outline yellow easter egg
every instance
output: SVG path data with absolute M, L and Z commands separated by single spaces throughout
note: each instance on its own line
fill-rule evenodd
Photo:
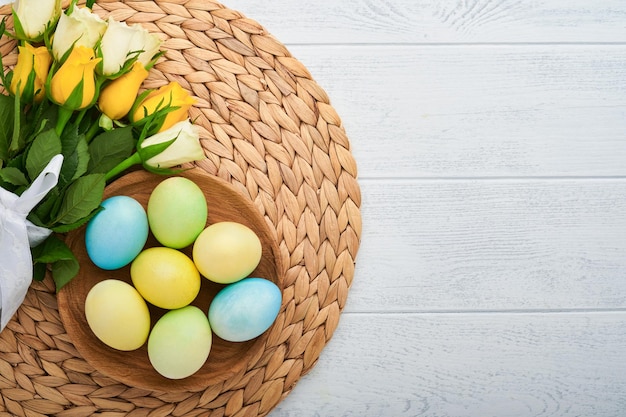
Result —
M 147 304 L 134 287 L 123 281 L 112 279 L 108 279 L 98 283 L 89 291 L 85 300 L 85 313 L 88 324 L 93 333 L 104 343 L 112 348 L 124 351 L 134 350 L 140 347 L 146 342 L 150 329 L 150 316 Z
M 260 240 L 253 230 L 243 224 L 225 221 L 212 224 L 201 232 L 194 243 L 192 257 L 197 268 L 204 277 L 216 283 L 227 284 L 241 280 L 250 274 L 257 266 L 261 260 L 262 248 Z
M 199 293 L 201 281 L 199 273 L 192 260 L 185 254 L 175 249 L 164 247 L 153 247 L 142 251 L 132 263 L 130 271 L 132 282 L 139 293 L 150 303 L 158 307 L 166 309 L 175 309 L 183 307 L 191 303 Z

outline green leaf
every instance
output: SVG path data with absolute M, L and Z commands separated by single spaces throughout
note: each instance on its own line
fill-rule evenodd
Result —
M 136 111 L 140 104 L 142 104 L 145 99 L 150 93 L 154 91 L 155 90 L 145 90 L 139 94 L 135 100 L 128 114 L 130 115 L 134 115 Z
M 67 284 L 70 280 L 76 276 L 79 270 L 79 264 L 71 249 L 61 240 L 53 234 L 49 237 L 40 245 L 33 249 L 33 261 L 35 265 L 35 272 L 42 273 L 37 271 L 41 269 L 41 265 L 52 264 L 52 275 L 57 291 Z
M 86 173 L 89 161 L 89 157 L 88 146 L 84 135 L 78 133 L 78 126 L 72 125 L 63 131 L 61 138 L 62 144 L 62 152 L 64 156 L 64 160 L 60 175 L 60 179 L 59 183 L 62 187 Z
M 0 160 L 5 161 L 9 160 L 9 148 L 12 136 L 13 128 L 14 102 L 13 97 L 1 94 L 0 95 Z
M 62 152 L 62 145 L 59 136 L 55 133 L 54 129 L 49 129 L 38 135 L 34 140 L 28 152 L 26 160 L 26 170 L 31 180 L 33 180 L 39 175 L 54 156 Z
M 3 182 L 18 186 L 27 185 L 29 184 L 28 180 L 22 171 L 17 168 L 13 167 L 6 167 L 1 169 L 0 170 L 0 178 Z
M 32 221 L 36 224 L 42 226 L 47 227 L 50 222 L 50 217 L 57 202 L 59 200 L 60 194 L 58 187 L 51 189 L 41 203 L 38 204 L 28 217 Z M 33 216 L 40 220 L 38 221 L 33 221 Z
M 87 216 L 100 205 L 105 187 L 105 176 L 102 174 L 90 174 L 79 178 L 69 185 L 65 193 L 60 207 L 52 226 L 58 223 L 65 224 L 71 224 L 76 222 Z
M 64 158 L 59 180 L 59 186 L 62 188 L 73 180 L 78 164 L 78 157 L 76 151 L 80 137 L 77 130 L 77 126 L 73 125 L 69 125 L 61 134 L 62 152 Z
M 75 124 L 71 124 L 65 129 L 60 137 L 62 144 L 62 151 L 64 155 L 71 155 L 74 151 L 79 141 L 81 136 L 78 132 L 78 126 Z
M 75 174 L 73 180 L 74 180 L 86 173 L 89 165 L 90 158 L 89 149 L 86 138 L 82 135 L 81 139 L 78 143 L 75 152 L 78 162 Z
M 173 143 L 176 141 L 177 137 L 175 137 L 167 141 L 148 146 L 144 147 L 138 149 L 138 151 L 141 156 L 142 161 L 147 161 L 153 157 L 159 155 Z
M 32 115 L 32 122 L 28 121 L 39 128 L 39 131 L 35 132 L 37 134 L 44 130 L 51 129 L 55 127 L 57 122 L 58 116 L 58 111 L 56 105 L 47 100 L 43 100 L 36 108 L 36 112 L 29 111 L 28 115 Z
M 146 110 L 144 107 L 144 117 L 139 120 L 132 122 L 137 128 L 142 126 L 139 142 L 148 137 L 158 133 L 162 126 L 168 113 L 178 110 L 181 106 L 171 106 L 169 102 L 163 107 L 164 100 L 161 100 L 157 106 L 155 111 L 148 115 Z M 133 110 L 128 114 L 134 114 Z
M 52 264 L 52 274 L 53 280 L 55 283 L 57 293 L 58 292 L 78 274 L 80 267 L 78 260 L 74 256 L 74 258 L 70 260 L 66 260 L 58 261 Z
M 13 132 L 9 147 L 9 153 L 14 154 L 18 152 L 22 149 L 23 143 L 23 139 L 21 134 L 21 125 L 22 117 L 20 101 L 20 96 L 16 95 L 14 98 L 14 107 L 13 128 Z
M 43 281 L 45 277 L 45 275 L 47 271 L 46 264 L 35 263 L 33 266 L 33 280 L 38 281 Z
M 46 224 L 40 219 L 34 211 L 32 211 L 28 214 L 27 218 L 30 222 L 37 226 L 43 227 L 46 228 Z
M 15 34 L 18 39 L 27 39 L 27 37 L 25 34 L 22 23 L 14 9 L 13 8 L 12 13 L 14 21 L 14 28 Z
M 8 87 L 11 83 L 7 82 L 7 77 L 4 71 L 0 71 L 0 80 L 2 84 L 2 86 Z M 6 22 L 7 16 L 5 16 L 0 23 L 0 34 L 5 34 L 6 32 Z M 2 54 L 0 54 L 0 68 L 5 68 L 3 62 L 2 58 Z M 15 27 L 15 22 L 14 24 L 14 29 Z
M 33 103 L 36 91 L 35 91 L 35 81 L 36 75 L 34 70 L 31 70 L 24 84 L 22 83 L 23 79 L 17 81 L 16 92 L 20 96 L 20 100 L 28 104 Z M 34 66 L 34 57 L 32 57 L 33 63 Z
M 123 161 L 132 154 L 135 147 L 132 130 L 132 126 L 122 128 L 118 128 L 102 133 L 94 138 L 89 145 L 90 161 L 89 160 L 88 172 L 93 173 L 106 173 Z
M 90 220 L 98 213 L 102 210 L 102 207 L 99 207 L 88 215 L 84 217 L 76 222 L 70 224 L 64 225 L 54 226 L 51 230 L 56 233 L 66 233 L 78 228 L 85 224 Z
M 44 242 L 32 249 L 33 262 L 37 263 L 48 264 L 61 260 L 69 260 L 75 257 L 74 256 L 71 250 L 63 241 L 53 234 L 52 233 Z
M 26 157 L 25 153 L 21 153 L 9 160 L 6 165 L 8 167 L 13 167 L 18 169 L 24 173 L 27 176 L 27 172 L 25 167 L 25 163 Z
M 22 119 L 20 129 L 20 147 L 22 149 L 29 145 L 37 136 L 45 131 L 54 127 L 54 123 L 56 119 L 56 106 L 51 104 L 48 100 L 44 100 L 40 103 L 36 103 L 29 107 L 27 112 L 22 114 Z

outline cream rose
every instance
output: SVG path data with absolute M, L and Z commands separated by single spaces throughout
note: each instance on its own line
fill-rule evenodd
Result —
M 46 28 L 56 22 L 61 14 L 61 0 L 18 0 L 13 3 L 13 13 L 15 22 L 16 34 L 18 38 L 30 41 L 38 41 L 42 38 Z
M 206 158 L 203 149 L 199 142 L 199 134 L 198 127 L 192 124 L 189 119 L 187 119 L 177 123 L 170 128 L 145 139 L 141 144 L 142 148 L 166 142 L 175 138 L 176 140 L 162 152 L 144 162 L 147 165 L 154 168 L 169 168 L 177 166 L 187 162 L 197 161 Z
M 138 54 L 137 59 L 144 67 L 148 64 L 157 53 L 161 44 L 160 39 L 155 35 L 150 33 L 139 24 L 128 25 L 124 22 L 118 22 L 110 17 L 107 28 L 103 35 L 100 47 L 101 58 L 103 58 L 101 71 L 103 75 L 108 76 L 119 74 L 127 60 Z
M 56 60 L 60 60 L 63 56 L 73 45 L 78 46 L 84 46 L 88 48 L 93 48 L 102 37 L 107 27 L 107 23 L 98 16 L 85 7 L 80 8 L 76 5 L 70 15 L 61 14 L 55 33 L 52 46 L 53 54 Z

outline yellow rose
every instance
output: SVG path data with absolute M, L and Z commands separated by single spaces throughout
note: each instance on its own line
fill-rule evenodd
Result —
M 23 100 L 28 102 L 33 100 L 39 102 L 45 97 L 45 84 L 52 58 L 45 46 L 35 48 L 27 42 L 22 46 L 18 46 L 18 60 L 13 72 L 13 76 L 10 87 L 11 92 L 16 95 L 20 95 Z M 33 83 L 29 91 L 25 91 L 28 85 L 29 76 L 33 78 Z
M 86 108 L 93 102 L 96 94 L 95 77 L 95 67 L 101 59 L 94 59 L 95 55 L 93 49 L 82 46 L 75 46 L 66 61 L 53 76 L 50 83 L 50 95 L 55 102 L 64 107 L 75 110 Z
M 149 93 L 130 115 L 131 121 L 136 122 L 141 120 L 145 117 L 153 114 L 158 111 L 171 107 L 177 107 L 176 109 L 167 113 L 164 117 L 158 131 L 160 132 L 168 129 L 175 124 L 188 118 L 188 109 L 197 101 L 192 97 L 176 82 L 171 82 L 160 88 Z
M 114 80 L 101 91 L 98 101 L 99 107 L 102 112 L 112 120 L 118 120 L 122 118 L 129 112 L 137 97 L 137 94 L 142 83 L 148 77 L 148 72 L 140 62 L 136 61 L 129 72 Z

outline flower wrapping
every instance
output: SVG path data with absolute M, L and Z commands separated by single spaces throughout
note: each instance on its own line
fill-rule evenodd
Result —
M 63 161 L 63 155 L 56 155 L 33 182 L 28 189 L 19 196 L 0 187 L 0 331 L 4 329 L 7 324 L 22 303 L 32 281 L 33 271 L 32 257 L 30 248 L 42 243 L 50 234 L 50 230 L 36 226 L 26 219 L 29 213 L 48 193 L 57 184 Z

